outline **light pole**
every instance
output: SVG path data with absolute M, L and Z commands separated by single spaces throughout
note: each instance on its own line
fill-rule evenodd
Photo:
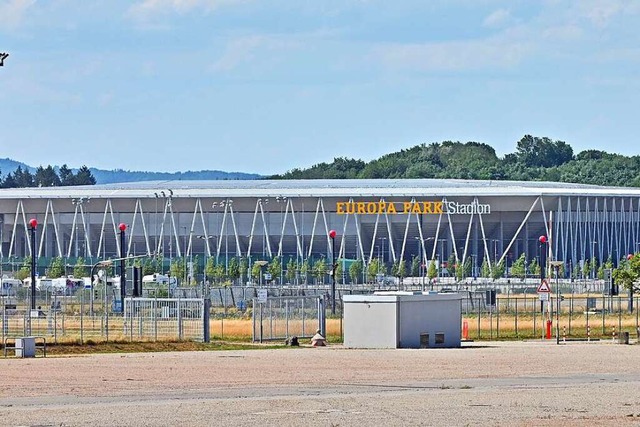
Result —
M 438 275 L 440 281 L 442 279 L 444 258 L 444 243 L 448 240 L 444 239 L 438 239 L 438 241 L 440 248 L 440 257 L 438 265 Z
M 31 255 L 31 311 L 36 309 L 36 258 L 37 254 L 36 247 L 36 229 L 38 224 L 36 219 L 32 218 L 29 222 L 30 227 Z M 30 326 L 31 326 L 29 321 L 29 333 L 31 333 Z
M 427 273 L 428 266 L 426 260 L 426 254 L 422 250 L 423 242 L 430 241 L 435 239 L 434 237 L 430 237 L 422 239 L 418 236 L 414 236 L 414 239 L 418 240 L 419 246 L 420 267 L 419 269 L 421 277 L 421 290 L 424 291 L 425 285 L 425 277 Z
M 125 251 L 125 231 L 127 227 L 124 223 L 119 223 L 120 237 L 120 286 L 121 308 L 121 312 L 125 313 L 124 312 L 124 302 L 126 294 L 126 288 L 125 265 L 125 260 L 126 256 Z
M 560 341 L 559 328 L 560 302 L 561 298 L 559 284 L 559 269 L 562 264 L 563 266 L 563 261 L 554 260 L 556 261 L 550 261 L 550 265 L 554 268 L 556 281 L 556 344 L 559 344 Z
M 592 266 L 591 267 L 592 280 L 593 278 L 595 281 L 596 276 L 595 263 L 596 259 L 595 250 L 595 243 L 596 245 L 597 241 L 592 241 L 591 262 Z
M 545 280 L 546 268 L 547 246 L 547 238 L 545 235 L 541 235 L 538 240 L 540 244 L 539 243 L 540 263 L 540 277 L 541 285 Z M 551 302 L 549 299 L 547 309 L 547 338 L 549 338 L 550 331 L 551 311 Z
M 422 285 L 422 290 L 424 290 L 424 276 L 423 267 L 422 246 L 422 240 L 419 236 L 414 236 L 414 239 L 418 241 L 418 245 L 419 267 L 419 278 Z
M 283 196 L 276 196 L 276 201 L 280 206 L 281 228 L 281 240 L 282 244 L 279 249 L 280 263 L 280 285 L 282 286 L 283 282 L 284 258 L 284 240 L 285 224 L 285 220 L 283 210 L 283 206 L 285 206 L 287 202 L 287 197 Z
M 336 272 L 335 249 L 335 243 L 336 231 L 332 229 L 329 233 L 329 237 L 331 238 L 332 244 L 332 294 L 331 292 L 332 300 L 332 314 L 335 315 L 336 301 Z
M 203 283 L 202 287 L 203 297 L 205 293 L 205 282 L 207 282 L 207 276 L 206 272 L 207 264 L 207 249 L 209 244 L 207 240 L 215 238 L 217 236 L 198 235 L 194 236 L 198 239 L 203 240 Z
M 228 224 L 226 220 L 224 221 L 225 235 L 225 273 L 228 274 L 228 264 L 229 260 L 228 253 Z M 233 203 L 233 199 L 227 199 L 220 202 L 220 206 L 225 208 L 225 216 L 228 208 L 230 212 L 231 211 Z

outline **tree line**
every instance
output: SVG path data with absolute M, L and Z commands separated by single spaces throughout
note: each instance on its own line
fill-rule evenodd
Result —
M 96 180 L 87 166 L 81 166 L 75 174 L 66 164 L 59 168 L 57 172 L 51 165 L 45 167 L 39 166 L 33 174 L 26 168 L 24 169 L 20 166 L 13 172 L 8 173 L 6 176 L 0 178 L 0 188 L 16 188 L 39 187 L 64 186 L 87 185 L 96 185 Z
M 548 138 L 526 135 L 516 143 L 516 151 L 499 158 L 491 146 L 484 143 L 472 142 L 463 143 L 450 141 L 417 145 L 411 148 L 388 154 L 369 162 L 341 157 L 330 163 L 319 163 L 306 169 L 297 168 L 280 175 L 272 175 L 271 179 L 406 179 L 425 178 L 448 179 L 542 181 L 577 183 L 597 185 L 640 187 L 640 156 L 625 156 L 598 150 L 587 150 L 574 154 L 573 148 L 565 142 Z

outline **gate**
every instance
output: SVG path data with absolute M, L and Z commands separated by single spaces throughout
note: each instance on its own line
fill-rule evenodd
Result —
M 325 307 L 324 298 L 317 296 L 292 296 L 288 297 L 269 297 L 264 301 L 254 298 L 252 311 L 253 341 L 276 340 L 283 340 L 293 336 L 300 338 L 311 338 L 318 329 L 325 335 Z
M 201 341 L 205 340 L 204 319 L 204 300 L 196 298 L 125 298 L 124 323 L 124 334 L 131 340 L 188 340 Z

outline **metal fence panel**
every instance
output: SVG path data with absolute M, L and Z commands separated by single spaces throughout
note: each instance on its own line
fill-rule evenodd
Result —
M 202 341 L 204 333 L 204 305 L 202 299 L 194 298 L 126 298 L 123 326 L 125 336 L 132 340 L 164 340 L 169 339 Z
M 265 303 L 253 299 L 252 321 L 253 325 L 253 340 L 261 342 L 265 340 L 283 340 L 293 336 L 300 338 L 311 338 L 318 329 L 323 329 L 322 324 L 324 305 L 320 296 L 289 296 L 287 297 L 268 297 Z

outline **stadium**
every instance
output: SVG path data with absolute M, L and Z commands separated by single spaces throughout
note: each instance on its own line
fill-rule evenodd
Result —
M 125 251 L 126 255 L 155 254 L 167 260 L 184 257 L 213 258 L 228 265 L 230 258 L 243 257 L 252 262 L 280 257 L 283 266 L 293 259 L 298 265 L 305 260 L 330 259 L 333 244 L 337 258 L 362 261 L 366 265 L 375 259 L 387 265 L 419 257 L 423 266 L 451 259 L 471 263 L 473 276 L 478 275 L 483 262 L 510 264 L 524 253 L 527 261 L 539 257 L 539 236 L 548 236 L 550 258 L 563 262 L 565 274 L 594 258 L 599 266 L 610 258 L 615 266 L 618 260 L 640 248 L 640 189 L 543 182 L 481 181 L 416 179 L 412 180 L 305 180 L 163 181 L 68 187 L 0 189 L 0 249 L 5 272 L 35 252 L 41 270 L 54 257 L 64 257 L 69 264 L 79 257 L 92 261 L 118 256 L 120 252 L 119 223 L 127 225 Z M 31 217 L 38 221 L 36 247 L 31 248 L 29 224 Z M 333 228 L 338 233 L 333 242 L 328 234 Z

